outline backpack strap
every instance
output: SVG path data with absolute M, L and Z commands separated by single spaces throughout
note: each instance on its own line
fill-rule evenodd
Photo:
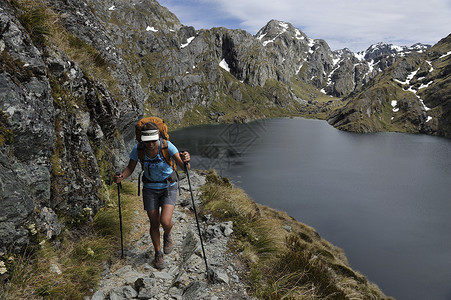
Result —
M 179 191 L 179 195 L 181 195 L 181 190 L 179 182 L 179 175 L 177 171 L 177 165 L 175 161 L 170 156 L 168 148 L 168 141 L 165 139 L 160 138 L 160 145 L 162 145 L 161 151 L 162 151 L 163 156 L 168 164 L 170 165 L 173 170 L 173 173 L 175 173 L 177 179 L 177 183 Z M 168 186 L 169 188 L 169 184 L 168 182 Z
M 144 178 L 144 167 L 145 153 L 145 149 L 144 144 L 141 140 L 138 144 L 137 148 L 138 154 L 138 158 L 140 162 L 141 166 L 141 171 L 138 176 L 138 196 L 140 196 L 141 184 L 141 177 Z
M 177 170 L 176 164 L 174 160 L 172 159 L 171 159 L 168 148 L 168 142 L 166 139 L 160 138 L 161 153 L 165 159 L 166 163 L 175 171 Z
M 145 147 L 143 142 L 141 142 L 143 141 L 139 142 L 137 148 L 138 154 L 138 158 L 141 163 L 141 166 L 144 162 L 145 156 Z

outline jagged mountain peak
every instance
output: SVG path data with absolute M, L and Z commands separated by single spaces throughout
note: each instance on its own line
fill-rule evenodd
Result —
M 432 46 L 428 44 L 416 43 L 409 47 L 410 50 L 419 51 L 425 51 L 427 50 Z
M 273 33 L 280 34 L 285 32 L 291 29 L 292 30 L 294 29 L 293 25 L 290 23 L 273 19 L 272 19 L 263 27 L 262 27 L 256 35 L 258 37 L 263 34 Z
M 402 51 L 403 51 L 403 47 L 397 46 L 395 45 L 382 42 L 381 42 L 374 44 L 369 47 L 364 51 L 357 52 L 358 56 L 362 57 L 367 60 L 375 59 L 377 57 L 381 55 L 385 55 L 396 54 Z
M 425 44 L 417 43 L 409 47 L 407 46 L 400 46 L 383 42 L 378 43 L 374 44 L 369 47 L 364 51 L 357 52 L 357 55 L 367 60 L 375 59 L 377 57 L 383 55 L 404 55 L 414 51 L 418 52 L 422 52 L 430 48 L 432 46 Z
M 353 54 L 353 52 L 348 48 L 344 48 L 342 49 L 341 49 L 333 51 L 336 55 L 342 55 L 349 54 Z
M 266 25 L 259 30 L 255 36 L 258 39 L 264 42 L 268 40 L 273 40 L 279 36 L 284 34 L 288 34 L 293 36 L 298 40 L 307 40 L 310 44 L 314 42 L 303 32 L 299 29 L 294 27 L 291 23 L 283 21 L 276 20 L 272 19 L 274 20 L 269 21 Z

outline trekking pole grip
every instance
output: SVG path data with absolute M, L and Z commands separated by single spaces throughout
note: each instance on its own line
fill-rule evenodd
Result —
M 121 183 L 120 181 L 119 183 L 116 184 L 118 184 L 118 188 L 122 188 Z M 116 172 L 116 174 L 115 175 L 119 177 L 121 174 L 120 172 Z
M 182 159 L 185 169 L 186 172 L 187 170 L 187 165 L 188 165 L 190 161 L 185 161 Z M 181 155 L 187 151 L 182 151 L 184 150 L 180 151 L 180 153 Z

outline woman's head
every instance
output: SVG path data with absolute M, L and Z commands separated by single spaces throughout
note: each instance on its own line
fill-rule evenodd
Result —
M 150 141 L 155 141 L 159 139 L 159 131 L 158 127 L 155 123 L 151 122 L 148 122 L 143 125 L 141 135 L 141 140 L 145 142 Z

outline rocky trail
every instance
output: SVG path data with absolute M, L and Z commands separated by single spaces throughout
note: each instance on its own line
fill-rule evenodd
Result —
M 132 231 L 130 244 L 124 245 L 124 258 L 117 263 L 109 266 L 105 261 L 105 270 L 97 290 L 92 297 L 85 296 L 85 300 L 153 299 L 252 299 L 246 292 L 246 288 L 240 277 L 243 271 L 239 258 L 228 250 L 228 242 L 233 231 L 233 222 L 215 223 L 209 218 L 199 219 L 209 269 L 212 276 L 207 277 L 206 266 L 202 254 L 202 250 L 191 199 L 188 182 L 186 176 L 182 175 L 180 183 L 182 194 L 178 196 L 177 204 L 173 216 L 174 226 L 172 232 L 174 247 L 172 253 L 164 256 L 165 268 L 160 270 L 153 267 L 154 251 L 149 233 L 149 222 L 145 213 L 142 209 L 136 211 L 137 220 L 136 225 Z M 205 182 L 205 178 L 202 174 L 191 171 L 189 175 L 197 208 L 199 204 L 199 189 Z

